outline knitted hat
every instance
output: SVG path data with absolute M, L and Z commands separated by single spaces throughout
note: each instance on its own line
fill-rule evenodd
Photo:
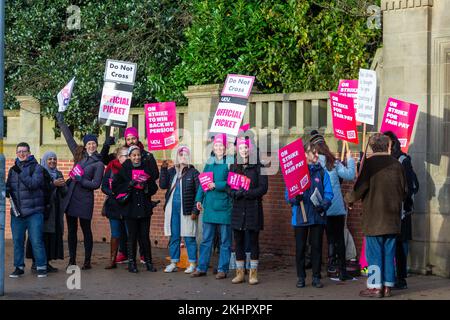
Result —
M 87 143 L 91 141 L 94 141 L 97 145 L 98 143 L 97 136 L 96 136 L 92 134 L 86 134 L 83 138 L 83 143 L 85 147 Z
M 313 130 L 311 133 L 311 137 L 309 141 L 312 144 L 325 143 L 325 140 L 323 136 L 319 134 L 320 133 L 316 130 Z
M 248 145 L 246 146 L 250 149 L 248 150 L 251 151 L 253 147 L 253 145 L 250 140 L 251 139 L 239 138 L 238 138 L 236 142 L 236 146 L 238 150 L 241 144 L 242 145 Z
M 129 146 L 128 152 L 128 156 L 130 156 L 130 155 L 133 151 L 137 149 L 137 150 L 141 150 L 138 146 L 134 146 L 134 145 L 130 147 Z
M 136 137 L 139 141 L 139 136 L 138 131 L 137 129 L 133 127 L 130 127 L 125 130 L 124 136 L 125 140 L 128 136 L 131 136 L 129 135 Z
M 214 136 L 214 143 L 213 141 L 214 145 L 216 143 L 222 143 L 226 148 L 227 144 L 227 139 L 226 134 L 220 133 Z
M 181 152 L 185 152 L 189 155 L 190 155 L 190 151 L 188 147 L 186 146 L 182 146 L 178 148 L 177 153 L 178 154 L 183 153 Z

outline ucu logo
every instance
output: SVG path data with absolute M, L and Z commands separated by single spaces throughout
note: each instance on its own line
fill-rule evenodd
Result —
M 150 140 L 150 143 L 153 144 L 161 144 L 160 140 Z

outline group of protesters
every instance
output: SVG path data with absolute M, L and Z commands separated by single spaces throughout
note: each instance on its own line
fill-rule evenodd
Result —
M 93 246 L 92 223 L 94 207 L 94 191 L 100 188 L 106 196 L 101 213 L 109 220 L 111 229 L 110 256 L 106 269 L 116 268 L 118 263 L 128 263 L 128 272 L 138 273 L 137 257 L 149 272 L 155 272 L 150 239 L 150 227 L 153 210 L 159 203 L 151 200 L 159 188 L 165 190 L 164 213 L 164 235 L 170 237 L 169 246 L 170 262 L 163 271 L 168 273 L 177 271 L 181 253 L 180 244 L 184 239 L 189 265 L 184 272 L 195 278 L 207 275 L 215 239 L 220 239 L 216 279 L 228 278 L 232 247 L 236 257 L 236 273 L 231 283 L 244 283 L 249 268 L 248 284 L 258 284 L 259 235 L 264 226 L 263 199 L 268 190 L 268 180 L 255 140 L 242 130 L 235 138 L 218 132 L 212 138 L 212 152 L 202 171 L 212 173 L 213 180 L 203 189 L 199 180 L 200 172 L 191 164 L 191 152 L 188 146 L 179 145 L 171 168 L 168 160 L 164 160 L 159 168 L 153 155 L 145 150 L 136 128 L 127 128 L 124 135 L 125 143 L 110 154 L 110 149 L 115 143 L 114 137 L 107 137 L 100 154 L 96 135 L 88 134 L 83 137 L 83 144 L 78 146 L 61 113 L 57 113 L 57 121 L 74 159 L 74 167 L 81 168 L 67 180 L 57 168 L 57 155 L 53 152 L 45 152 L 39 165 L 31 153 L 30 146 L 24 142 L 18 144 L 16 150 L 17 157 L 8 174 L 6 194 L 11 198 L 11 226 L 14 245 L 14 270 L 9 277 L 16 278 L 24 274 L 25 236 L 28 232 L 26 256 L 32 259 L 32 268 L 39 277 L 46 277 L 48 272 L 56 272 L 50 261 L 64 258 L 63 242 L 64 214 L 66 218 L 69 259 L 68 266 L 77 265 L 78 223 L 82 229 L 84 248 L 83 270 L 90 270 Z M 363 200 L 362 226 L 365 237 L 367 261 L 379 274 L 360 295 L 368 297 L 389 297 L 393 287 L 406 289 L 408 242 L 411 236 L 411 213 L 413 209 L 413 196 L 418 190 L 418 183 L 412 168 L 410 157 L 401 152 L 400 143 L 392 132 L 373 134 L 369 140 L 371 155 L 360 158 L 359 171 L 350 150 L 346 155 L 346 161 L 339 161 L 330 150 L 322 135 L 314 131 L 304 147 L 310 175 L 311 186 L 301 194 L 289 199 L 287 189 L 284 197 L 291 207 L 296 249 L 297 288 L 306 287 L 306 248 L 311 245 L 312 287 L 322 288 L 321 275 L 323 235 L 326 231 L 329 250 L 328 254 L 337 260 L 339 280 L 344 281 L 354 278 L 347 273 L 344 232 L 348 212 L 356 201 Z M 250 180 L 249 188 L 231 188 L 227 181 L 230 172 L 245 176 Z M 341 191 L 341 180 L 355 181 L 352 191 L 344 196 Z M 202 239 L 198 248 L 197 242 L 199 220 L 202 224 Z M 246 264 L 246 252 L 250 252 L 250 262 Z M 313 196 L 320 201 L 312 201 Z

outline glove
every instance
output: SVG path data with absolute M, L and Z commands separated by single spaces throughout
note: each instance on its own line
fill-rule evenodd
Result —
M 303 194 L 300 194 L 296 196 L 295 199 L 298 204 L 303 200 Z
M 237 190 L 234 194 L 234 198 L 237 200 L 243 197 L 244 195 L 244 190 L 242 189 Z
M 108 146 L 114 145 L 115 143 L 115 137 L 108 136 L 107 138 L 106 136 L 105 142 L 104 144 Z
M 19 174 L 23 171 L 16 165 L 15 165 L 12 167 L 13 171 L 14 171 L 18 174 Z
M 131 180 L 129 184 L 130 187 L 134 187 L 139 183 L 137 181 L 133 180 Z
M 75 175 L 75 179 L 78 183 L 79 182 L 82 180 L 82 176 L 78 175 Z
M 60 123 L 64 122 L 64 114 L 61 112 L 57 112 L 56 115 L 56 119 L 58 123 Z
M 163 160 L 162 165 L 161 163 L 161 168 L 168 168 L 168 161 L 167 160 Z

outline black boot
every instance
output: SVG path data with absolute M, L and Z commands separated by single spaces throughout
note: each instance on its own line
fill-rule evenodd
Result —
M 92 268 L 90 259 L 89 259 L 85 260 L 85 261 L 81 269 L 84 270 L 88 270 Z
M 138 273 L 137 264 L 136 266 L 136 261 L 133 259 L 129 259 L 128 266 L 128 271 L 132 273 Z

